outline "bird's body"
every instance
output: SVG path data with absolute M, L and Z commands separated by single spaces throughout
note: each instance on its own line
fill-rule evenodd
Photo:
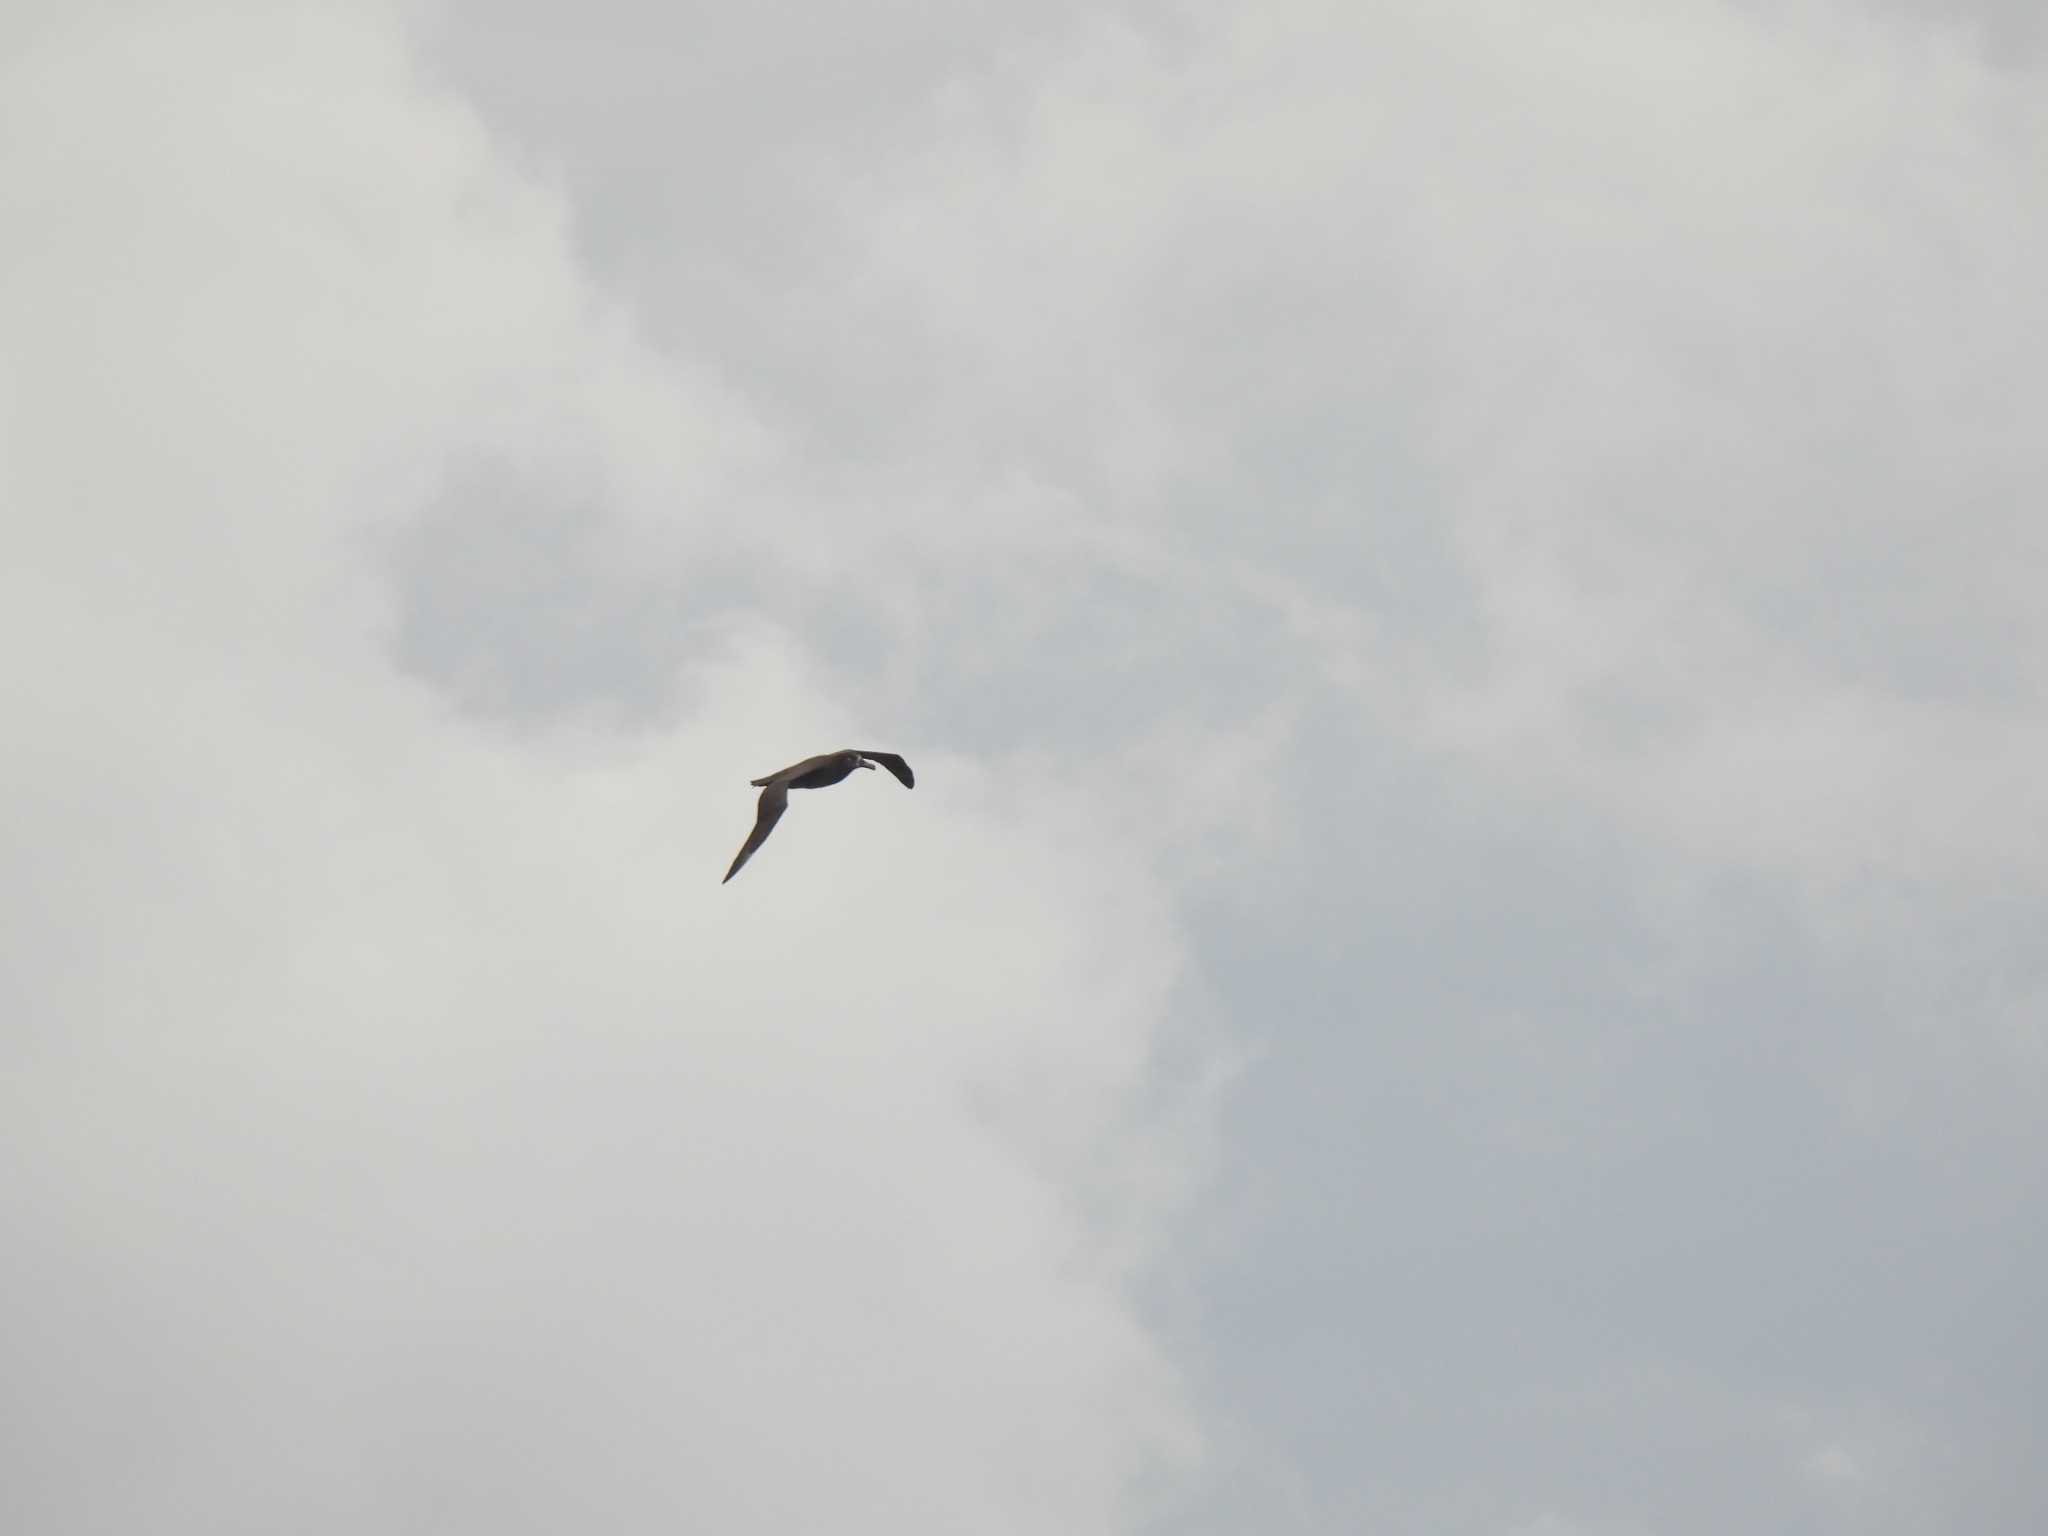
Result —
M 786 809 L 789 790 L 826 787 L 840 782 L 862 768 L 886 767 L 906 788 L 915 786 L 913 773 L 906 761 L 898 754 L 845 749 L 808 758 L 770 775 L 749 781 L 763 790 L 758 801 L 756 824 L 721 883 L 729 881 L 763 844 Z

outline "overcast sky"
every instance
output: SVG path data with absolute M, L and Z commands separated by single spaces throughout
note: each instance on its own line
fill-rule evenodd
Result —
M 2031 1535 L 2048 1527 L 2048 602 L 2048 52 L 2022 0 L 1034 2 L 15 3 L 0 26 L 0 520 L 0 1524 L 24 1533 L 783 1531 L 1488 1536 Z M 741 879 L 717 883 L 753 818 L 752 777 L 841 744 L 903 751 L 919 773 L 803 795 Z

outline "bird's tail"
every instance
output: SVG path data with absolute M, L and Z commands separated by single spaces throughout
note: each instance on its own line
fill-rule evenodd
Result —
M 752 786 L 757 787 L 764 787 L 772 782 L 773 776 L 771 775 L 749 781 Z

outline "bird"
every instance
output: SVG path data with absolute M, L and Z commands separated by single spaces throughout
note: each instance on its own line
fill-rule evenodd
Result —
M 720 884 L 730 881 L 766 840 L 787 808 L 788 790 L 821 788 L 838 783 L 860 769 L 884 767 L 907 788 L 914 787 L 914 774 L 904 758 L 896 753 L 845 749 L 808 758 L 775 773 L 749 781 L 754 786 L 761 787 L 755 825 Z

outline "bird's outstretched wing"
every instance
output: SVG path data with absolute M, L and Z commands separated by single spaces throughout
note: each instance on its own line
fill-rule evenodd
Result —
M 751 833 L 737 855 L 721 883 L 729 881 L 766 840 L 786 809 L 788 801 L 788 790 L 786 784 L 779 782 L 770 782 L 759 797 L 756 823 Z
M 914 787 L 914 776 L 910 767 L 902 756 L 894 753 L 869 751 L 862 750 L 860 755 L 882 765 L 907 788 Z

